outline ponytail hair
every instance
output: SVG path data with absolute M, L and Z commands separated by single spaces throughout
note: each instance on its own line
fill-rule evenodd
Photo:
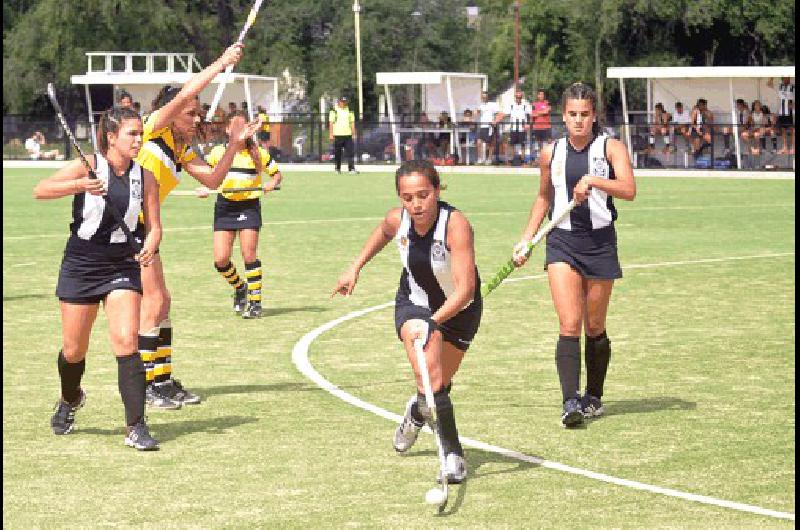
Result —
M 118 133 L 121 126 L 122 121 L 129 119 L 135 119 L 141 121 L 141 118 L 137 112 L 131 108 L 113 107 L 102 114 L 99 123 L 97 134 L 97 143 L 100 153 L 106 156 L 109 148 L 108 137 L 108 133 Z
M 589 100 L 591 103 L 592 109 L 596 116 L 592 126 L 592 133 L 595 135 L 599 135 L 601 129 L 599 121 L 599 116 L 597 116 L 597 96 L 591 86 L 580 81 L 575 83 L 566 88 L 562 96 L 562 108 L 566 110 L 566 104 L 568 100 Z
M 253 161 L 258 176 L 260 176 L 264 168 L 259 149 L 257 145 L 251 137 L 248 137 L 245 141 L 245 146 Z M 230 114 L 227 119 L 227 124 L 230 125 L 231 119 L 238 117 L 242 117 L 247 123 L 248 119 L 247 115 L 243 110 L 239 110 Z
M 180 89 L 169 85 L 165 85 L 165 86 L 161 88 L 155 98 L 152 102 L 152 113 L 164 106 L 175 98 L 180 91 Z

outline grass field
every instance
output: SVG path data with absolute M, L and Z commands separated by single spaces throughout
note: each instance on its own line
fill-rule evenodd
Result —
M 230 289 L 214 270 L 211 251 L 212 201 L 171 196 L 162 212 L 166 232 L 161 250 L 173 299 L 175 375 L 205 398 L 201 405 L 171 412 L 149 411 L 150 429 L 163 446 L 158 453 L 140 453 L 123 446 L 123 414 L 104 316 L 96 322 L 83 383 L 89 397 L 71 436 L 55 437 L 48 421 L 59 390 L 56 359 L 60 344 L 60 319 L 54 291 L 72 201 L 34 202 L 31 189 L 49 170 L 3 170 L 3 525 L 7 528 L 96 527 L 207 528 L 786 528 L 795 522 L 645 491 L 466 447 L 471 479 L 452 489 L 449 508 L 441 517 L 422 501 L 438 470 L 432 436 L 423 434 L 408 456 L 399 457 L 390 446 L 395 424 L 332 396 L 301 374 L 291 359 L 294 346 L 305 334 L 345 314 L 392 301 L 401 267 L 391 245 L 364 269 L 354 297 L 328 299 L 336 281 L 385 211 L 397 203 L 391 174 L 287 173 L 283 190 L 266 198 L 260 255 L 265 267 L 266 318 L 246 322 L 230 312 Z M 617 202 L 620 255 L 625 277 L 616 284 L 607 324 L 614 348 L 604 398 L 608 415 L 574 431 L 559 427 L 560 396 L 553 358 L 558 326 L 541 269 L 541 252 L 486 300 L 482 326 L 456 378 L 452 395 L 462 436 L 576 468 L 659 487 L 794 514 L 795 497 L 795 182 L 789 181 L 640 177 L 636 202 Z M 351 395 L 400 415 L 413 387 L 412 373 L 394 333 L 391 307 L 342 322 L 309 343 L 309 360 L 324 378 Z M 485 280 L 506 260 L 523 227 L 538 182 L 534 176 L 448 175 L 444 198 L 463 210 L 474 225 L 479 270 Z

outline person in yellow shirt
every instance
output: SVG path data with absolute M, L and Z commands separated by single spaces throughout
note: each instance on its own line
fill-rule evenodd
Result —
M 262 121 L 261 129 L 258 133 L 258 139 L 260 147 L 269 150 L 270 134 L 270 121 L 269 116 L 263 106 L 258 106 L 258 113 L 257 117 Z
M 179 183 L 182 169 L 209 188 L 216 188 L 221 184 L 230 167 L 236 153 L 240 151 L 246 139 L 253 135 L 260 125 L 258 121 L 237 124 L 231 131 L 228 147 L 216 167 L 212 168 L 190 147 L 197 133 L 201 121 L 198 94 L 220 73 L 229 65 L 234 65 L 241 60 L 243 45 L 238 43 L 228 48 L 216 61 L 194 76 L 179 89 L 168 85 L 162 88 L 153 103 L 152 111 L 143 125 L 143 146 L 136 160 L 144 168 L 153 174 L 159 185 L 159 198 L 161 203 Z M 143 295 L 140 314 L 139 349 L 145 366 L 147 385 L 146 399 L 151 408 L 176 409 L 185 404 L 200 403 L 200 397 L 184 388 L 179 381 L 172 378 L 172 326 L 169 316 L 171 297 L 167 288 L 160 254 L 157 254 L 151 266 L 142 271 Z
M 348 159 L 348 169 L 350 173 L 357 174 L 354 163 L 354 143 L 353 141 L 356 137 L 356 133 L 354 113 L 348 109 L 348 99 L 342 95 L 339 99 L 335 108 L 331 109 L 329 116 L 329 139 L 334 142 L 334 152 L 335 168 L 337 173 L 341 173 L 342 151 Z
M 257 253 L 260 231 L 262 224 L 260 196 L 279 188 L 282 177 L 277 165 L 266 149 L 258 147 L 249 137 L 235 156 L 229 171 L 222 184 L 214 209 L 214 263 L 217 270 L 234 290 L 233 310 L 246 319 L 262 317 L 262 265 Z M 245 281 L 239 277 L 231 261 L 232 247 L 238 232 L 245 268 Z M 224 154 L 226 146 L 218 145 L 212 149 L 207 158 L 208 163 L 214 168 Z M 229 117 L 226 132 L 230 133 L 233 128 L 246 122 L 245 114 L 240 111 Z M 257 188 L 251 191 L 226 192 L 228 189 Z M 262 186 L 262 173 L 268 174 L 271 180 Z M 202 197 L 208 193 L 198 189 L 198 195 Z

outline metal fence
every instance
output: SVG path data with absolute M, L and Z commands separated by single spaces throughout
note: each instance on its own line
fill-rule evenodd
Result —
M 426 158 L 442 165 L 483 164 L 532 166 L 537 164 L 543 144 L 563 136 L 566 131 L 560 115 L 553 115 L 549 131 L 535 133 L 529 129 L 523 133 L 521 147 L 511 146 L 510 124 L 504 123 L 491 129 L 491 135 L 484 141 L 478 123 L 457 123 L 448 127 L 438 127 L 436 123 L 420 122 L 409 116 L 398 116 L 394 129 L 388 120 L 366 121 L 357 123 L 356 158 L 358 164 L 390 164 L 400 160 Z M 629 137 L 632 162 L 635 168 L 728 169 L 794 169 L 794 154 L 784 153 L 783 131 L 775 127 L 762 128 L 756 138 L 753 130 L 744 131 L 726 123 L 716 123 L 705 131 L 709 135 L 684 134 L 680 126 L 674 125 L 662 131 L 640 117 L 633 117 L 626 129 L 621 119 L 612 119 L 602 125 L 606 133 L 627 143 Z M 333 144 L 328 135 L 327 115 L 313 114 L 286 114 L 271 123 L 270 151 L 279 162 L 327 162 L 333 158 Z M 47 140 L 41 151 L 58 151 L 57 158 L 70 158 L 74 155 L 70 144 L 54 118 L 17 115 L 8 115 L 3 118 L 3 159 L 31 159 L 23 144 L 36 131 L 41 131 Z M 67 118 L 83 148 L 92 151 L 91 127 L 86 116 Z M 205 147 L 224 141 L 224 127 L 207 129 Z M 786 138 L 793 151 L 793 135 Z

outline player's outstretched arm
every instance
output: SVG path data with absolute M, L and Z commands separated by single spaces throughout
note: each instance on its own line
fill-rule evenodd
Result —
M 186 171 L 207 188 L 216 189 L 221 185 L 230 168 L 236 153 L 244 148 L 246 139 L 252 136 L 257 131 L 261 124 L 260 118 L 250 122 L 245 122 L 243 118 L 233 118 L 230 123 L 231 131 L 227 148 L 218 162 L 212 167 L 204 160 L 198 156 L 185 164 Z
M 520 240 L 513 248 L 512 253 L 514 264 L 518 267 L 524 265 L 528 258 L 526 251 L 529 242 L 534 237 L 550 207 L 552 200 L 551 193 L 550 162 L 552 157 L 554 143 L 543 147 L 540 163 L 540 182 L 539 191 L 531 209 L 528 222 Z

